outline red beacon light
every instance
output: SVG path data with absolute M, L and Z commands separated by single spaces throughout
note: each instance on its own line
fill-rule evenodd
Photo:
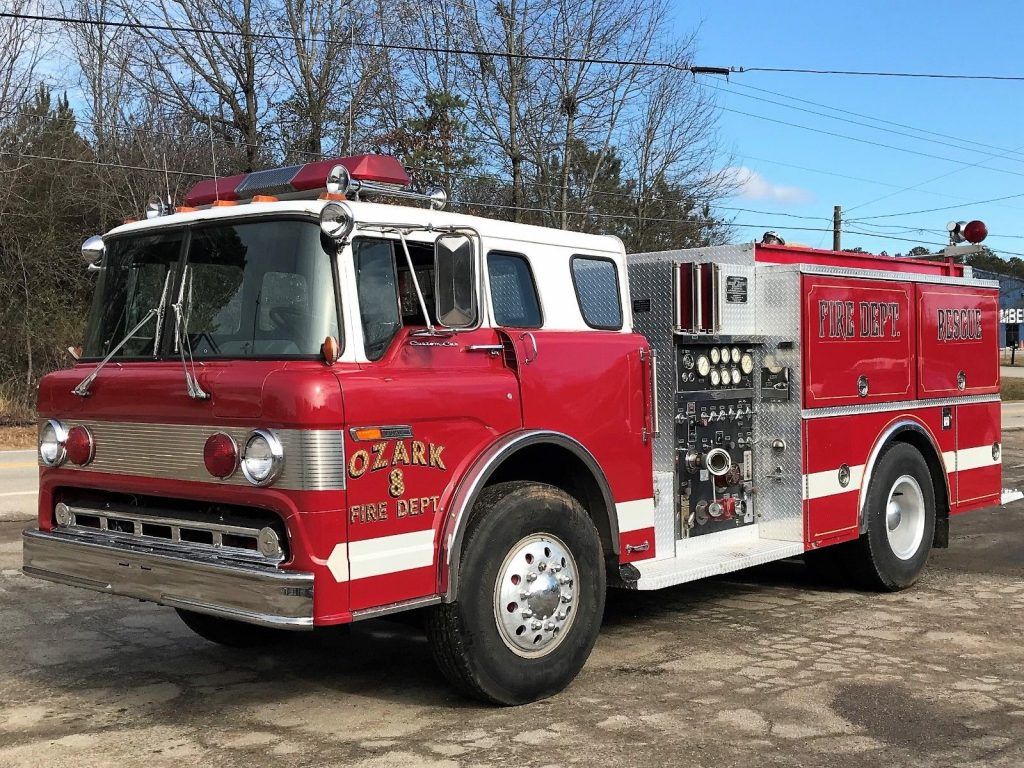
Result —
M 988 234 L 988 230 L 986 224 L 980 220 L 972 220 L 968 222 L 960 221 L 951 221 L 947 226 L 950 236 L 951 245 L 966 241 L 974 245 L 979 244 L 984 241 Z
M 217 202 L 234 202 L 252 199 L 257 196 L 275 196 L 281 199 L 308 197 L 309 193 L 326 190 L 329 172 L 338 165 L 343 166 L 354 180 L 400 191 L 410 183 L 410 178 L 397 158 L 381 155 L 360 155 L 358 156 L 329 158 L 310 163 L 268 169 L 240 175 L 200 181 L 186 195 L 184 205 L 190 207 L 211 205 Z
M 95 447 L 92 435 L 88 428 L 82 425 L 76 425 L 69 430 L 65 445 L 66 456 L 74 465 L 83 466 L 89 463 L 94 455 Z
M 204 463 L 208 472 L 213 476 L 223 479 L 233 474 L 238 465 L 238 450 L 234 439 L 221 431 L 210 436 L 205 443 L 203 453 Z

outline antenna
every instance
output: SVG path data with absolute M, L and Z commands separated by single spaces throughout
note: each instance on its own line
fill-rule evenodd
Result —
M 165 179 L 165 187 L 168 212 L 170 214 L 173 203 L 170 189 L 168 165 L 167 163 L 166 152 L 163 152 L 163 167 Z
M 217 170 L 212 123 L 212 116 L 208 116 L 208 124 L 212 162 L 213 168 L 215 200 L 219 202 L 219 182 L 217 174 Z

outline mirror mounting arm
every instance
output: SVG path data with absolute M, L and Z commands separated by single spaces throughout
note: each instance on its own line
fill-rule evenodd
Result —
M 435 334 L 437 329 L 432 325 L 425 301 L 407 244 L 405 233 L 399 230 L 398 234 L 401 241 L 403 250 L 410 274 L 425 321 L 429 334 Z

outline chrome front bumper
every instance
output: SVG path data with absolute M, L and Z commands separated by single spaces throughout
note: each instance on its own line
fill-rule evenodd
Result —
M 133 546 L 104 540 L 102 536 L 84 536 L 27 529 L 23 534 L 24 572 L 33 577 L 107 593 L 150 601 L 169 606 L 265 626 L 287 629 L 311 629 L 313 625 L 313 574 L 267 567 L 248 567 L 160 552 L 158 548 Z

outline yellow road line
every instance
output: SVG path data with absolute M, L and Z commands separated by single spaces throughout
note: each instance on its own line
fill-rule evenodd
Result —
M 0 463 L 0 471 L 7 469 L 21 469 L 33 467 L 37 467 L 39 462 L 33 461 L 30 462 L 22 462 Z

